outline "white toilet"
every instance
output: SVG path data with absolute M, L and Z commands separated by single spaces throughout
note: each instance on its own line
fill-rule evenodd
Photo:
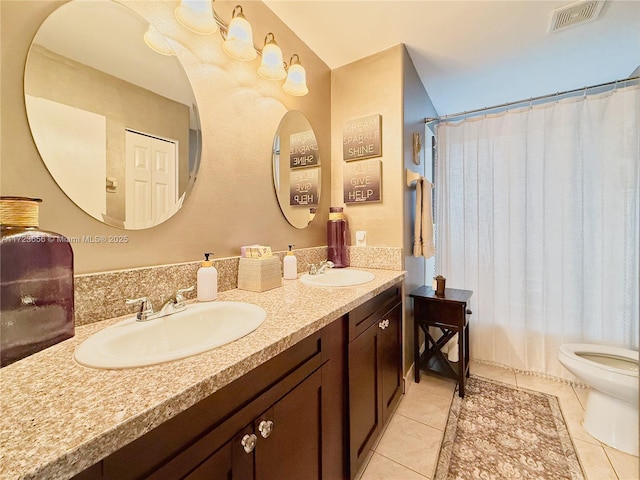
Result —
M 560 346 L 558 360 L 573 374 L 591 387 L 585 411 L 583 425 L 586 431 L 601 442 L 624 452 L 638 456 L 639 443 L 638 439 L 639 377 L 639 353 L 633 350 L 594 344 L 565 344 Z

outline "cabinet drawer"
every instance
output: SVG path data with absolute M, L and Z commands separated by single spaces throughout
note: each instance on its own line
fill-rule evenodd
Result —
M 455 303 L 437 302 L 420 299 L 414 300 L 414 318 L 420 323 L 435 326 L 447 326 L 464 327 L 468 321 L 466 314 L 466 304 L 462 303 Z
M 397 304 L 401 302 L 401 293 L 400 284 L 398 284 L 377 295 L 377 296 L 357 307 L 348 314 L 349 318 L 348 326 L 349 332 L 349 343 L 362 333 L 373 323 L 377 321 Z

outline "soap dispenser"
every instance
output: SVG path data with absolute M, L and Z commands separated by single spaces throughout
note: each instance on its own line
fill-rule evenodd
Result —
M 209 256 L 214 254 L 212 253 L 204 253 L 205 261 L 202 262 L 200 267 L 197 272 L 197 300 L 203 302 L 215 300 L 217 298 L 218 282 L 218 275 L 217 270 L 213 265 L 213 261 L 209 260 Z
M 283 260 L 284 279 L 291 280 L 295 280 L 297 277 L 297 259 L 293 253 L 291 248 L 295 245 L 289 245 L 289 250 L 285 256 Z

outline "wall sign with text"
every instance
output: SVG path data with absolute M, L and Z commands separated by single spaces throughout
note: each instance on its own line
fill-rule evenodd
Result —
M 319 174 L 319 167 L 311 168 L 297 170 L 290 171 L 290 206 L 317 206 L 318 202 Z
M 290 134 L 290 168 L 295 168 L 313 166 L 319 164 L 318 145 L 314 132 L 311 130 L 295 133 Z
M 344 161 L 369 158 L 381 156 L 382 152 L 381 147 L 381 114 L 375 114 L 369 116 L 346 122 L 343 128 L 343 157 Z
M 378 158 L 373 160 L 369 160 L 344 164 L 343 179 L 344 202 L 347 204 L 354 203 L 377 202 L 381 200 L 381 162 Z

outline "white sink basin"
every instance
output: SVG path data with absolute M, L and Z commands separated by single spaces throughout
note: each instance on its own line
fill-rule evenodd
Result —
M 323 273 L 315 275 L 305 274 L 300 277 L 300 281 L 307 285 L 325 287 L 339 287 L 360 285 L 369 282 L 375 278 L 374 274 L 361 270 L 337 268 L 328 269 Z
M 150 365 L 172 361 L 207 351 L 245 336 L 262 324 L 266 317 L 266 311 L 257 305 L 240 302 L 217 302 L 190 304 L 185 310 L 168 316 L 142 322 L 136 321 L 136 317 L 129 318 L 96 333 L 83 342 L 75 352 L 75 360 L 83 366 L 106 369 L 122 369 Z

